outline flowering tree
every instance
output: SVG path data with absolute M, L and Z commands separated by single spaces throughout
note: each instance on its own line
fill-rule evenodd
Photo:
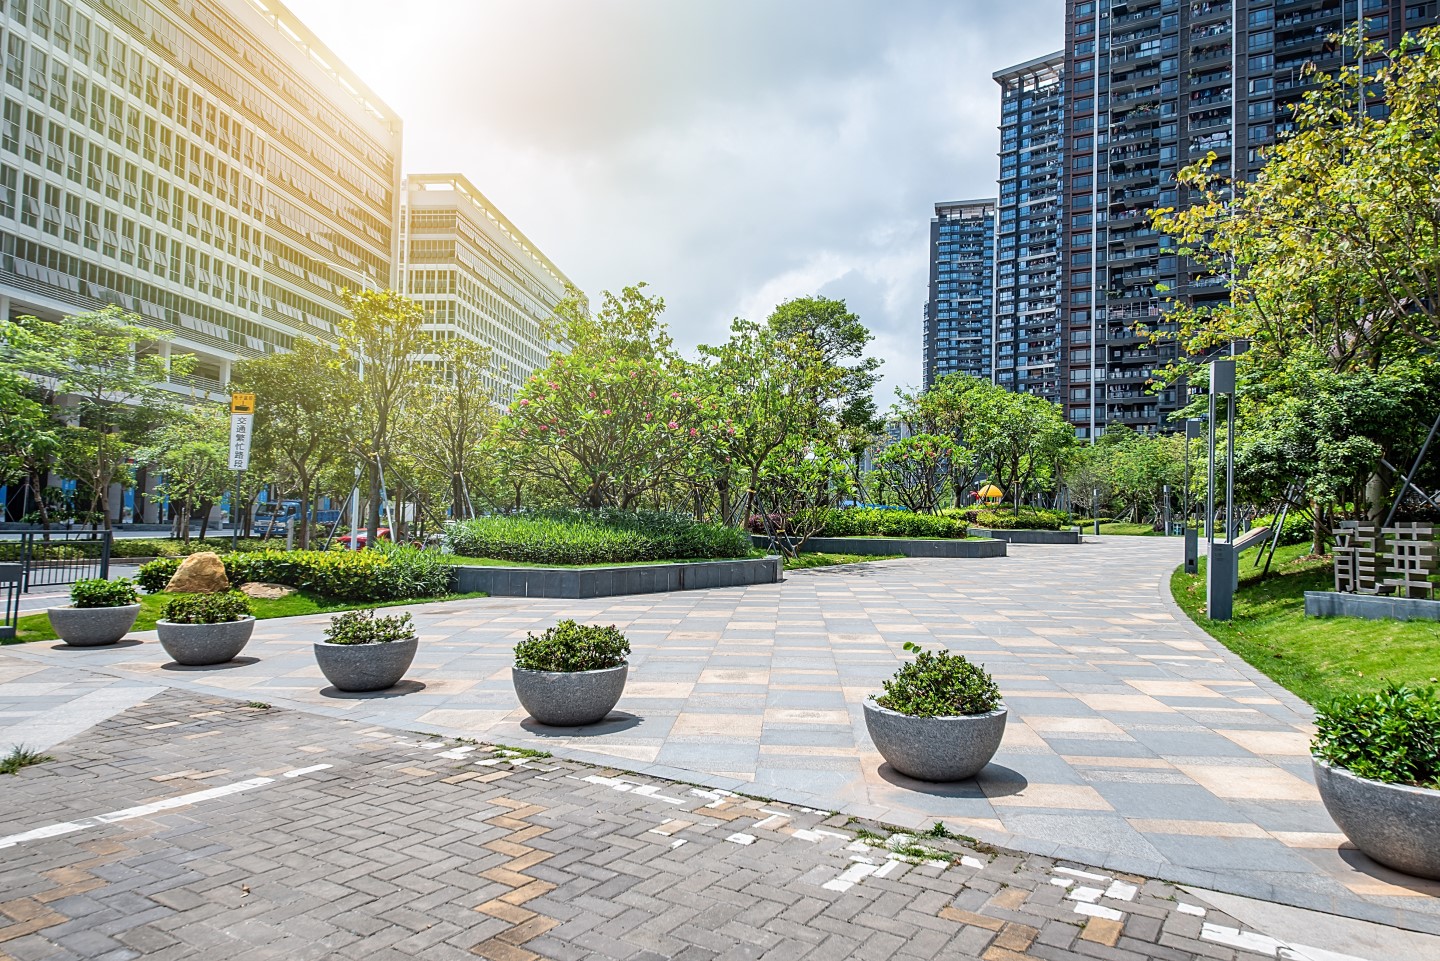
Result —
M 916 512 L 936 513 L 942 505 L 947 488 L 955 480 L 957 465 L 967 477 L 967 468 L 973 457 L 972 451 L 957 445 L 946 437 L 930 434 L 916 434 L 889 445 L 876 457 L 875 468 L 876 477 L 886 490 L 893 492 L 901 504 Z
M 555 353 L 546 368 L 531 377 L 497 427 L 498 441 L 508 451 L 511 469 L 558 486 L 576 505 L 594 510 L 609 505 L 629 510 L 642 495 L 673 479 L 703 427 L 699 403 L 661 317 L 664 299 L 645 295 L 641 284 L 623 289 L 619 296 L 605 291 L 600 309 L 592 315 L 579 295 L 573 294 L 556 308 L 556 336 L 571 348 L 568 354 Z

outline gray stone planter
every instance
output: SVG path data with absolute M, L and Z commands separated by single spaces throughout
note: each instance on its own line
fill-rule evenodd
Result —
M 418 637 L 407 640 L 366 644 L 333 644 L 325 642 L 314 642 L 314 649 L 317 662 L 326 679 L 338 690 L 346 692 L 365 692 L 383 690 L 394 686 L 402 679 L 412 662 L 418 647 Z
M 902 714 L 866 700 L 864 707 L 867 729 L 878 750 L 894 769 L 905 775 L 918 780 L 939 782 L 961 780 L 973 777 L 989 762 L 999 748 L 1005 727 L 1007 711 L 1003 704 L 997 710 L 981 715 L 945 717 L 919 717 Z
M 1363 779 L 1344 769 L 1312 757 L 1315 780 L 1326 809 L 1348 839 L 1373 860 L 1401 872 L 1420 877 L 1440 880 L 1440 791 Z
M 512 667 L 512 681 L 521 704 L 535 721 L 549 726 L 572 727 L 592 724 L 603 720 L 615 706 L 622 695 L 628 672 L 628 663 L 613 668 L 580 672 L 552 672 L 527 670 Z
M 248 616 L 240 620 L 207 624 L 182 624 L 161 620 L 157 621 L 156 626 L 159 642 L 175 663 L 187 666 L 204 666 L 225 663 L 236 657 L 249 641 L 255 624 L 254 616 Z
M 109 645 L 118 642 L 133 627 L 141 607 L 140 603 L 130 605 L 92 608 L 57 607 L 48 609 L 49 622 L 58 636 L 68 645 L 75 647 L 92 647 Z

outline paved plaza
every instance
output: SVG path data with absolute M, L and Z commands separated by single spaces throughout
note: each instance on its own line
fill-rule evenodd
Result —
M 261 623 L 241 660 L 222 668 L 184 669 L 169 663 L 149 634 L 110 650 L 75 651 L 49 642 L 6 648 L 0 658 L 0 740 L 86 752 L 96 731 L 113 740 L 114 722 L 186 698 L 213 697 L 226 718 L 248 701 L 274 705 L 291 727 L 314 724 L 338 737 L 420 732 L 544 750 L 570 762 L 592 762 L 651 787 L 673 781 L 784 802 L 788 827 L 827 831 L 853 818 L 917 831 L 936 822 L 1007 851 L 1037 879 L 1056 863 L 1082 866 L 1107 878 L 1155 878 L 1440 933 L 1440 886 L 1390 873 L 1348 847 L 1318 800 L 1308 771 L 1309 710 L 1187 623 L 1162 591 L 1179 546 L 1165 539 L 1113 538 L 1071 547 L 1012 547 L 1008 559 L 905 560 L 789 574 L 783 585 L 581 601 L 494 598 L 413 607 L 423 646 L 406 684 L 383 695 L 353 696 L 327 689 L 308 648 L 327 620 L 322 616 Z M 948 787 L 912 782 L 886 767 L 865 734 L 861 704 L 903 660 L 905 641 L 942 645 L 980 660 L 995 674 L 1012 714 L 1002 750 L 977 781 Z M 531 725 L 517 708 L 509 678 L 510 649 L 517 640 L 564 617 L 619 625 L 634 644 L 630 684 L 615 714 L 596 730 L 558 731 Z M 264 747 L 250 766 L 237 766 L 218 740 L 187 743 L 160 727 L 158 741 L 188 754 L 184 778 L 223 769 L 205 784 L 262 776 Z M 103 814 L 100 798 L 79 792 L 66 805 L 7 811 L 11 832 L 42 826 L 44 821 Z M 129 766 L 140 789 L 115 795 L 119 808 L 160 797 L 161 761 L 142 750 Z M 585 808 L 580 785 L 556 781 L 544 807 Z M 590 794 L 618 803 L 636 794 L 613 784 Z M 48 765 L 25 774 L 27 787 L 43 785 Z M 919 885 L 926 867 L 904 865 L 904 877 Z M 954 956 L 1010 948 L 989 942 Z M 659 957 L 690 957 L 673 943 Z M 1035 883 L 1065 893 L 1050 875 Z M 381 800 L 392 818 L 406 808 Z

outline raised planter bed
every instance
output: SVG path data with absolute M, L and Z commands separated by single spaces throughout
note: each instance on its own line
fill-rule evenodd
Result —
M 970 531 L 973 536 L 993 538 L 1009 543 L 1024 544 L 1079 544 L 1081 540 L 1080 532 L 1073 530 L 1031 530 L 989 529 L 972 527 Z
M 493 596 L 568 598 L 585 598 L 778 583 L 782 580 L 783 560 L 776 555 L 764 558 L 589 568 L 533 567 L 454 566 L 451 588 L 456 593 L 484 592 Z
M 1440 600 L 1402 598 L 1377 595 L 1331 592 L 1305 591 L 1305 615 L 1311 617 L 1354 617 L 1373 620 L 1390 619 L 1405 621 L 1431 620 L 1440 622 Z
M 1007 556 L 1006 544 L 1003 540 L 974 537 L 962 539 L 914 539 L 883 537 L 863 537 L 817 538 L 811 537 L 804 545 L 805 551 L 851 554 L 899 554 L 908 557 L 949 558 L 986 558 Z M 771 540 L 765 535 L 753 535 L 753 540 L 757 547 L 768 548 Z

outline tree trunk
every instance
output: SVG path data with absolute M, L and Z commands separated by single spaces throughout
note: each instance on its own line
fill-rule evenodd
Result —
M 366 530 L 366 546 L 376 543 L 380 521 L 381 475 L 379 461 L 367 461 L 368 489 L 369 500 L 367 505 Z

